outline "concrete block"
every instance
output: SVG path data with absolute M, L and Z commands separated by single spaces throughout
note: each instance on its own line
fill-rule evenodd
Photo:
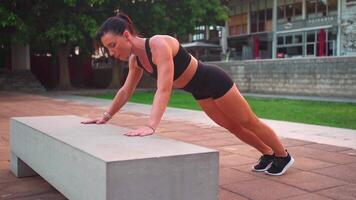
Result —
M 13 153 L 11 152 L 10 162 L 11 164 L 11 170 L 15 175 L 17 177 L 26 177 L 37 176 L 38 174 L 30 167 Z
M 42 116 L 40 117 L 17 117 L 11 119 L 10 132 L 10 146 L 12 154 L 11 163 L 11 169 L 17 177 L 39 174 L 65 196 L 70 199 L 100 200 L 104 199 L 135 200 L 141 199 L 150 200 L 218 200 L 218 152 L 213 150 L 154 135 L 145 137 L 128 137 L 123 135 L 128 129 L 108 124 L 102 125 L 84 125 L 79 122 L 85 119 L 75 116 Z

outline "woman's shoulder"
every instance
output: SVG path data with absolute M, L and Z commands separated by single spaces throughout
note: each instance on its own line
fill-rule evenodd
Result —
M 149 43 L 150 47 L 155 47 L 159 48 L 163 46 L 176 47 L 178 44 L 179 46 L 179 41 L 175 38 L 171 36 L 167 35 L 155 35 L 150 38 Z

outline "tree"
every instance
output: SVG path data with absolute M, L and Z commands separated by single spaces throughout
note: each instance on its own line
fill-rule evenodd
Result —
M 11 10 L 11 4 L 8 2 L 2 2 L 0 5 L 0 59 L 1 65 L 7 59 L 10 54 L 11 44 L 12 43 L 26 44 L 29 37 L 29 28 L 18 15 Z
M 71 49 L 75 46 L 88 46 L 86 42 L 87 38 L 94 38 L 98 26 L 96 21 L 94 12 L 95 10 L 95 6 L 99 6 L 105 1 L 101 0 L 90 0 L 86 1 L 78 0 L 60 0 L 56 1 L 36 1 L 33 11 L 37 14 L 36 20 L 38 24 L 36 28 L 39 34 L 36 39 L 48 41 L 48 43 L 54 47 L 59 64 L 59 80 L 58 89 L 67 89 L 71 88 L 68 67 L 68 59 Z
M 150 36 L 156 34 L 169 34 L 177 37 L 181 37 L 194 32 L 195 27 L 199 25 L 211 25 L 224 24 L 224 23 L 228 16 L 226 7 L 221 5 L 219 0 L 186 0 L 182 1 L 160 0 L 139 0 L 127 1 L 123 0 L 117 3 L 114 7 L 128 14 L 134 21 L 140 33 Z
M 156 34 L 168 34 L 180 37 L 193 32 L 196 25 L 215 24 L 223 22 L 227 17 L 226 8 L 220 5 L 220 0 L 186 0 L 182 1 L 162 0 L 56 0 L 52 1 L 46 0 L 33 0 L 29 1 L 17 0 L 2 0 L 0 7 L 0 20 L 1 38 L 9 38 L 10 34 L 12 39 L 30 43 L 30 45 L 47 49 L 55 49 L 55 54 L 58 59 L 60 69 L 58 89 L 68 89 L 71 87 L 68 70 L 68 57 L 74 46 L 80 46 L 81 52 L 85 49 L 88 54 L 91 54 L 93 49 L 93 39 L 98 28 L 98 24 L 108 17 L 114 15 L 114 10 L 118 9 L 128 14 L 134 21 L 140 33 L 149 36 Z

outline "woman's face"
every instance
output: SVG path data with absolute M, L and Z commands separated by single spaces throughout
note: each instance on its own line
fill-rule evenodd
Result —
M 130 35 L 129 32 L 125 31 L 122 35 L 118 35 L 114 33 L 110 32 L 107 33 L 102 36 L 101 41 L 104 46 L 108 49 L 110 56 L 111 56 L 120 60 L 124 61 L 128 61 L 129 57 L 131 53 L 132 45 L 129 40 Z

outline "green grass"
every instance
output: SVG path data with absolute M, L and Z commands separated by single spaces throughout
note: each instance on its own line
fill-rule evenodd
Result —
M 261 118 L 278 120 L 320 125 L 352 129 L 356 129 L 356 104 L 348 103 L 321 102 L 317 101 L 298 100 L 276 99 L 271 99 L 250 97 L 246 97 L 246 99 L 255 113 Z M 169 107 L 186 108 L 186 109 L 201 110 L 200 108 L 191 95 L 187 93 L 175 91 L 170 100 Z M 129 101 L 132 102 L 148 104 L 152 104 L 154 93 L 152 92 L 136 92 Z M 113 99 L 114 94 L 110 94 L 108 95 L 98 95 L 97 98 Z

